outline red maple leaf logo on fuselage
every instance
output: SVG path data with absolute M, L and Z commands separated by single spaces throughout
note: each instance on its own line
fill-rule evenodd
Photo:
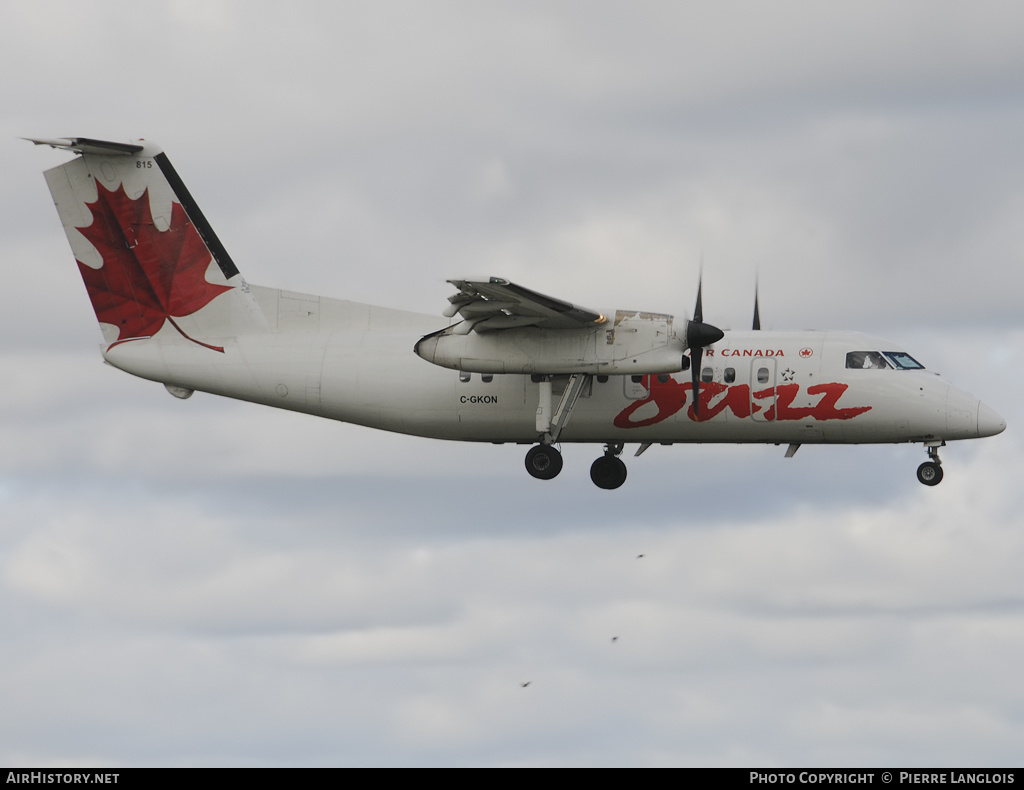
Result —
M 186 338 L 202 346 L 223 352 L 223 348 L 206 344 L 188 336 L 174 320 L 194 313 L 231 287 L 208 282 L 204 276 L 213 258 L 180 203 L 172 202 L 168 230 L 160 231 L 154 225 L 147 188 L 137 199 L 128 198 L 123 185 L 111 192 L 97 181 L 97 201 L 86 204 L 94 217 L 91 225 L 78 229 L 102 256 L 103 266 L 97 269 L 77 261 L 99 322 L 118 327 L 118 338 L 110 347 L 129 340 L 147 338 L 157 333 L 167 321 Z

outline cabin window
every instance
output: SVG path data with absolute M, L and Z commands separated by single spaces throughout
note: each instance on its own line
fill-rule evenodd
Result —
M 846 369 L 888 369 L 888 365 L 881 353 L 873 351 L 854 351 L 848 353 L 846 357 Z
M 757 372 L 757 380 L 759 384 L 765 384 L 769 382 L 770 373 L 768 367 L 760 367 Z
M 597 378 L 598 383 L 607 383 L 609 377 L 606 375 L 599 375 L 595 378 Z
M 482 382 L 487 383 L 491 383 L 493 380 L 493 374 L 482 374 L 481 378 Z
M 659 374 L 657 377 L 658 382 L 664 384 L 668 382 L 670 377 L 669 374 Z
M 922 365 L 909 355 L 904 352 L 889 351 L 891 352 L 884 352 L 889 361 L 899 370 L 915 370 L 924 369 L 924 366 Z
M 471 381 L 471 372 L 461 371 L 459 373 L 459 381 L 465 383 Z
M 729 384 L 734 383 L 736 379 L 736 372 L 734 368 L 728 367 L 724 369 L 723 379 L 724 383 Z
M 642 383 L 643 377 L 642 375 L 631 375 L 630 378 L 633 384 L 638 384 Z
M 700 378 L 703 383 L 709 383 L 713 381 L 713 367 L 706 367 L 702 369 Z

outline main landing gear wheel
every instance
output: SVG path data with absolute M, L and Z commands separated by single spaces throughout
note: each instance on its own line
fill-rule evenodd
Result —
M 614 455 L 605 455 L 595 460 L 592 465 L 590 473 L 592 481 L 601 489 L 611 490 L 618 488 L 625 482 L 627 475 L 627 468 L 623 461 Z
M 946 443 L 937 441 L 928 443 L 926 445 L 929 461 L 923 463 L 918 467 L 917 474 L 918 481 L 928 486 L 934 486 L 939 484 L 943 477 L 943 473 L 939 456 L 939 448 Z
M 552 446 L 540 444 L 533 447 L 528 451 L 525 461 L 526 468 L 530 475 L 540 480 L 550 480 L 557 476 L 563 467 L 563 460 L 559 451 Z
M 918 466 L 917 475 L 918 480 L 923 484 L 929 486 L 934 486 L 941 482 L 943 475 L 943 471 L 938 462 L 927 461 Z

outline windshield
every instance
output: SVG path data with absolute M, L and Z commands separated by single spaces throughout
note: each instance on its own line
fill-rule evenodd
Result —
M 925 368 L 906 352 L 898 351 L 879 352 L 875 351 L 853 351 L 846 354 L 846 369 L 884 369 L 911 370 L 921 370 Z
M 846 357 L 846 368 L 851 369 L 887 369 L 889 366 L 880 352 L 872 351 L 854 351 L 848 353 Z
M 885 352 L 885 356 L 890 360 L 897 369 L 902 370 L 919 370 L 925 367 L 908 354 L 904 352 L 891 351 Z

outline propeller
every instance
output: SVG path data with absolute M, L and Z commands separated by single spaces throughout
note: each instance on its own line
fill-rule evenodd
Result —
M 700 380 L 703 348 L 716 342 L 724 337 L 724 332 L 717 327 L 703 322 L 702 293 L 702 272 L 701 272 L 695 309 L 693 319 L 687 323 L 686 334 L 686 344 L 691 352 L 691 376 L 695 415 L 699 418 L 699 400 Z

